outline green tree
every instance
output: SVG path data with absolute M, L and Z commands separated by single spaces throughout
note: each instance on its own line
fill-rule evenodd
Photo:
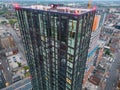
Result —
M 14 24 L 18 21 L 16 19 L 10 19 L 9 22 L 13 28 Z
M 21 68 L 21 63 L 19 62 L 17 62 L 19 68 L 20 66 Z
M 110 50 L 108 48 L 105 52 L 105 55 L 107 55 L 111 56 Z
M 25 74 L 25 77 L 29 77 L 30 76 L 30 72 L 26 70 L 29 70 L 29 67 L 27 66 L 22 67 L 24 68 L 25 72 L 24 76 Z
M 23 67 L 25 71 L 29 69 L 29 67 L 27 66 L 25 66 Z

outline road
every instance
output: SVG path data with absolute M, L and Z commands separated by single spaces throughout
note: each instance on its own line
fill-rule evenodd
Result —
M 5 57 L 1 56 L 3 57 L 0 59 L 0 61 L 3 67 L 3 70 L 6 82 L 8 82 L 10 85 L 12 82 L 12 73 L 11 73 L 9 65 L 6 59 L 2 59 Z
M 115 53 L 115 61 L 112 65 L 109 71 L 110 71 L 109 74 L 109 76 L 107 80 L 105 90 L 115 90 L 115 88 L 117 84 L 118 76 L 119 74 L 117 69 L 119 68 L 120 64 L 120 52 L 119 51 Z
M 31 90 L 32 88 L 31 82 L 29 78 L 25 78 L 25 79 L 19 81 L 7 87 L 2 89 L 3 90 Z

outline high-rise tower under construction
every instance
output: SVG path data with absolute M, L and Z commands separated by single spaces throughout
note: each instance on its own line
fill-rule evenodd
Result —
M 32 80 L 33 90 L 81 90 L 84 74 L 87 57 L 88 53 L 89 45 L 92 29 L 93 22 L 95 13 L 95 10 L 91 9 L 85 9 L 66 7 L 61 7 L 57 5 L 54 4 L 50 6 L 33 5 L 35 6 L 25 7 L 16 7 L 16 11 L 20 28 L 24 47 L 25 49 L 26 56 L 30 70 L 31 78 Z

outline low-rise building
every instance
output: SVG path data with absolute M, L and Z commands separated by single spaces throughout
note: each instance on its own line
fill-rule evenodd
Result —
M 0 89 L 4 88 L 5 86 L 5 81 L 6 83 L 3 73 L 3 68 L 1 63 L 0 66 Z

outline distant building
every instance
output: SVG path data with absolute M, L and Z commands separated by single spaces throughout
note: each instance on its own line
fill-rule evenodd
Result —
M 106 41 L 106 44 L 109 43 L 109 42 L 112 37 L 112 35 L 115 29 L 114 27 L 103 26 L 101 30 L 100 39 Z
M 7 82 L 5 81 L 4 75 L 3 75 L 3 67 L 2 67 L 2 64 L 0 64 L 0 89 L 4 88 L 5 87 L 5 83 Z M 1 63 L 1 62 L 0 62 Z
M 113 13 L 117 10 L 114 8 L 110 8 L 109 11 L 111 13 Z
M 42 6 L 38 5 L 30 7 L 22 7 L 16 6 L 16 11 L 18 18 L 23 41 L 26 54 L 26 56 L 30 70 L 33 88 L 33 90 L 81 90 L 83 81 L 84 74 L 86 63 L 89 45 L 92 30 L 92 26 L 95 13 L 95 9 L 85 9 L 66 7 L 56 7 L 59 5 L 54 5 L 48 6 Z

